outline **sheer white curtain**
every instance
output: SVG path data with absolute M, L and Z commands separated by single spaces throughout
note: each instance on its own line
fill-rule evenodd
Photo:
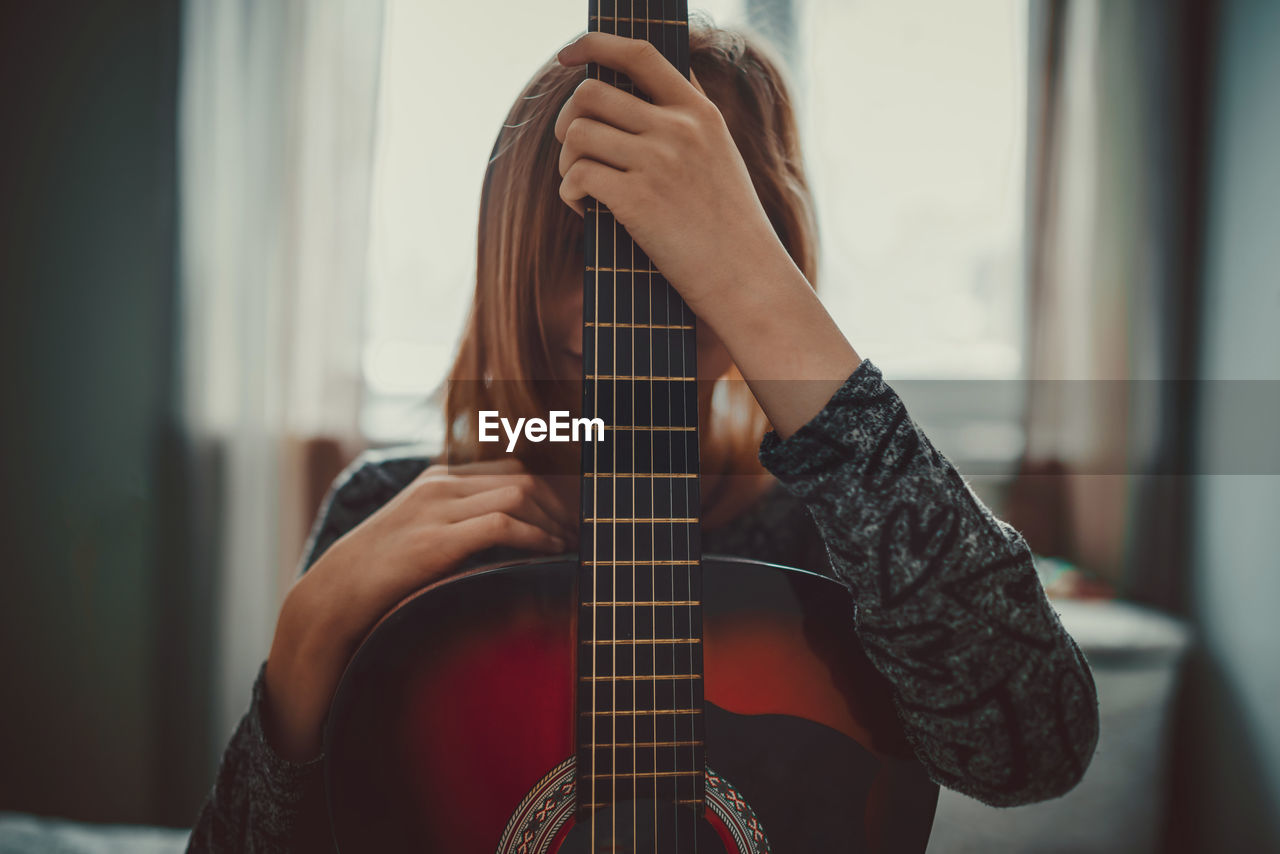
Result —
M 1066 503 L 1064 547 L 1068 557 L 1120 584 L 1125 592 L 1165 604 L 1185 548 L 1159 545 L 1176 538 L 1180 480 L 1161 475 L 1185 471 L 1178 457 L 1185 433 L 1181 381 L 1190 375 L 1182 354 L 1193 351 L 1187 332 L 1198 309 L 1195 250 L 1187 246 L 1199 211 L 1189 186 L 1201 163 L 1189 140 L 1199 125 L 1191 105 L 1196 103 L 1192 4 L 1110 3 L 1103 0 L 1058 0 L 1032 7 L 1038 71 L 1031 218 L 1032 251 L 1029 351 L 1028 461 L 1057 464 L 1066 474 L 1054 487 Z
M 314 437 L 357 440 L 369 199 L 383 16 L 379 0 L 187 0 L 184 7 L 181 112 L 182 353 L 186 428 L 193 443 L 217 460 L 215 491 L 217 560 L 213 650 L 216 664 L 214 739 L 220 744 L 244 709 L 256 669 L 266 654 L 285 579 L 294 571 L 298 557 L 297 509 L 304 498 L 296 460 L 301 443 Z

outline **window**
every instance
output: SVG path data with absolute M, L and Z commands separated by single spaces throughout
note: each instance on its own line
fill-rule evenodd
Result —
M 823 243 L 821 293 L 856 348 L 896 378 L 1015 380 L 1022 370 L 1024 157 L 1026 81 L 1025 0 L 846 3 L 842 0 L 794 0 L 797 68 L 793 70 Z M 585 5 L 578 0 L 548 4 L 508 3 L 501 7 L 504 24 L 484 30 L 485 54 L 457 35 L 480 26 L 472 7 L 389 0 L 375 178 L 365 370 L 368 397 L 361 424 L 371 442 L 438 438 L 439 416 L 415 407 L 441 380 L 453 353 L 473 286 L 475 227 L 481 178 L 494 135 L 513 99 L 534 69 L 558 46 L 584 27 Z M 743 23 L 750 5 L 778 15 L 778 0 L 726 0 L 693 4 L 724 24 Z
M 816 197 L 823 248 L 819 293 L 859 353 L 881 366 L 935 443 L 967 471 L 1004 471 L 1022 450 L 1022 384 L 1024 344 L 1024 221 L 1028 27 L 1025 0 L 847 2 L 840 0 L 798 0 L 800 77 L 807 162 Z
M 1021 368 L 1022 238 L 1026 82 L 1024 5 L 1016 0 L 959 3 L 848 2 L 811 0 L 802 4 L 803 76 L 806 152 L 817 198 L 824 245 L 822 289 L 827 302 L 856 347 L 897 376 L 936 378 L 1014 378 Z

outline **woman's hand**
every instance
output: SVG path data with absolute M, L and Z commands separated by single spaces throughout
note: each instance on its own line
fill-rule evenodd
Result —
M 750 175 L 719 109 L 696 85 L 683 77 L 649 42 L 602 33 L 589 33 L 559 51 L 559 61 L 566 66 L 592 62 L 624 73 L 652 99 L 652 104 L 598 79 L 584 79 L 560 112 L 554 131 L 562 146 L 559 162 L 562 199 L 581 214 L 586 195 L 603 202 L 694 310 L 702 316 L 715 296 L 739 284 L 747 273 L 765 264 L 789 260 L 769 221 L 752 184 Z
M 430 467 L 385 505 L 333 544 L 295 584 L 282 607 L 266 669 L 267 707 L 264 722 L 272 745 L 280 755 L 298 762 L 320 753 L 323 722 L 338 681 L 351 655 L 376 621 L 412 592 L 449 574 L 469 556 L 488 547 L 502 545 L 549 553 L 565 552 L 576 539 L 576 514 L 565 508 L 545 481 L 525 472 L 516 459 L 464 465 Z
M 591 196 L 605 204 L 702 321 L 706 321 L 724 344 L 776 431 L 785 439 L 817 413 L 862 361 L 819 301 L 773 229 L 755 191 L 747 168 L 717 106 L 646 41 L 597 32 L 586 34 L 560 51 L 558 60 L 566 67 L 592 63 L 624 73 L 652 99 L 652 104 L 599 80 L 585 79 L 563 107 L 554 129 L 560 143 L 561 198 L 582 214 L 584 197 Z

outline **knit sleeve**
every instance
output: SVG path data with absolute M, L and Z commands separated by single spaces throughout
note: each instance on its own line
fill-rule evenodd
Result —
M 255 680 L 251 704 L 225 748 L 213 787 L 204 804 L 190 838 L 188 852 L 288 852 L 323 851 L 325 824 L 322 756 L 299 764 L 278 756 L 264 737 L 262 718 L 266 700 L 264 692 L 264 664 Z
M 854 594 L 856 630 L 872 663 L 891 681 L 899 714 L 916 754 L 936 782 L 993 805 L 1024 804 L 1064 794 L 1081 779 L 1099 738 L 1097 702 L 1091 670 L 1044 595 L 1027 542 L 1010 526 L 995 517 L 910 417 L 902 401 L 870 361 L 863 361 L 818 414 L 785 441 L 770 431 L 761 443 L 760 460 L 785 488 L 807 506 L 823 538 L 833 570 Z

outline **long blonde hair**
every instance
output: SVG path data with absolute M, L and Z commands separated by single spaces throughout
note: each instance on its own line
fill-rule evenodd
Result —
M 583 222 L 558 196 L 560 145 L 553 133 L 558 112 L 583 78 L 583 69 L 562 67 L 554 58 L 539 69 L 515 101 L 496 140 L 483 184 L 479 216 L 475 294 L 458 353 L 449 373 L 445 402 L 446 458 L 454 463 L 502 456 L 500 445 L 477 442 L 477 412 L 494 409 L 509 417 L 537 417 L 549 411 L 553 352 L 541 314 L 542 295 L 572 274 L 582 240 Z M 792 99 L 778 60 L 758 38 L 695 19 L 690 21 L 690 65 L 704 91 L 719 108 L 744 159 L 759 198 L 779 238 L 811 285 L 817 282 L 817 234 L 811 195 L 805 175 Z M 716 410 L 702 431 L 703 470 L 740 474 L 761 474 L 755 452 L 768 423 L 735 367 L 723 377 Z

